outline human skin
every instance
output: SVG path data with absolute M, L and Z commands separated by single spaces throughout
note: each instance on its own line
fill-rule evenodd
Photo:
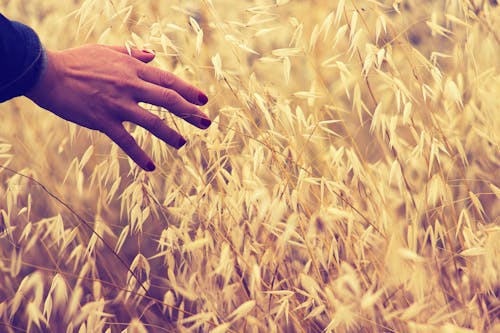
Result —
M 154 59 L 155 55 L 149 51 L 132 50 L 131 54 L 123 47 L 92 44 L 61 51 L 47 51 L 48 63 L 47 68 L 33 88 L 25 95 L 41 107 L 64 119 L 85 127 L 105 133 L 113 141 L 144 170 L 153 171 L 156 165 L 123 126 L 123 122 L 132 122 L 142 127 L 177 150 L 187 142 L 179 133 L 169 127 L 162 119 L 139 106 L 139 102 L 160 106 L 197 127 L 203 129 L 209 128 L 211 121 L 198 107 L 207 103 L 208 99 L 202 91 L 170 73 L 146 64 Z

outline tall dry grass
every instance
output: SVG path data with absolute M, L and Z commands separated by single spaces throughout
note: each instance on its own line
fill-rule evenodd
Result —
M 60 49 L 92 42 L 127 45 L 157 50 L 155 65 L 173 72 L 207 91 L 211 100 L 205 110 L 214 121 L 209 131 L 200 131 L 171 116 L 167 111 L 146 105 L 187 136 L 189 144 L 177 153 L 140 128 L 130 127 L 138 141 L 151 153 L 159 168 L 152 174 L 143 172 L 103 135 L 70 125 L 20 98 L 1 105 L 0 146 L 0 331 L 8 332 L 207 332 L 500 332 L 500 289 L 500 8 L 495 0 L 397 1 L 301 1 L 271 0 L 135 1 L 130 0 L 36 1 L 5 1 L 0 1 L 1 12 L 35 27 L 47 47 Z

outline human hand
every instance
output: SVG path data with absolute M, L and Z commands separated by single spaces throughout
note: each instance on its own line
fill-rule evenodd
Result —
M 144 51 L 132 50 L 131 57 L 125 47 L 97 45 L 88 45 L 58 52 L 47 51 L 48 66 L 37 84 L 25 95 L 43 108 L 48 110 L 62 118 L 85 127 L 103 132 L 142 168 L 147 171 L 154 171 L 155 164 L 123 126 L 124 121 L 132 122 L 146 129 L 163 141 L 177 149 L 187 142 L 181 135 L 166 125 L 162 119 L 139 106 L 139 101 L 163 107 L 179 117 L 202 129 L 208 128 L 212 122 L 195 106 L 207 104 L 208 98 L 200 90 L 170 73 L 145 64 L 154 59 L 154 54 Z

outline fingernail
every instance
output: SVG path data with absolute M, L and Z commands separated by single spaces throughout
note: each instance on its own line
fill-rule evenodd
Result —
M 198 101 L 202 104 L 200 105 L 204 105 L 208 102 L 208 98 L 205 94 L 201 93 L 198 96 Z
M 182 136 L 179 140 L 177 148 L 179 149 L 179 148 L 183 147 L 186 143 L 187 142 Z
M 142 52 L 150 54 L 155 55 L 155 51 L 153 50 L 149 50 L 143 49 Z
M 202 127 L 206 129 L 207 128 L 211 125 L 211 121 L 209 119 L 201 118 L 200 122 Z
M 151 161 L 149 161 L 146 166 L 146 169 L 144 170 L 149 171 L 154 171 L 156 168 L 153 162 Z

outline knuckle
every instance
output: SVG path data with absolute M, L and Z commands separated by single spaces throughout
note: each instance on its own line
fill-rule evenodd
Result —
M 158 132 L 164 125 L 163 120 L 158 117 L 154 116 L 146 120 L 145 124 L 147 129 L 152 132 Z
M 116 78 L 112 83 L 115 91 L 120 92 L 120 93 L 129 89 L 130 85 L 129 81 L 127 79 L 123 78 Z M 117 97 L 113 95 L 112 98 L 112 102 L 114 102 L 114 98 Z
M 133 55 L 133 51 L 132 54 L 131 56 L 127 55 L 123 55 L 121 58 L 124 63 L 125 64 L 131 67 L 135 67 L 135 66 L 137 63 L 137 59 L 135 59 L 132 55 Z
M 163 99 L 166 106 L 171 107 L 175 107 L 181 102 L 180 97 L 178 94 L 171 90 L 167 90 L 169 89 L 163 91 Z
M 161 71 L 159 75 L 160 77 L 160 84 L 163 86 L 169 87 L 173 85 L 174 84 L 176 79 L 174 75 L 172 73 L 164 71 Z
M 199 91 L 198 89 L 193 86 L 189 85 L 187 88 L 187 93 L 191 98 L 198 99 Z
M 136 69 L 136 74 L 139 78 L 143 78 L 147 76 L 149 71 L 152 70 L 148 66 L 144 64 L 140 64 Z

